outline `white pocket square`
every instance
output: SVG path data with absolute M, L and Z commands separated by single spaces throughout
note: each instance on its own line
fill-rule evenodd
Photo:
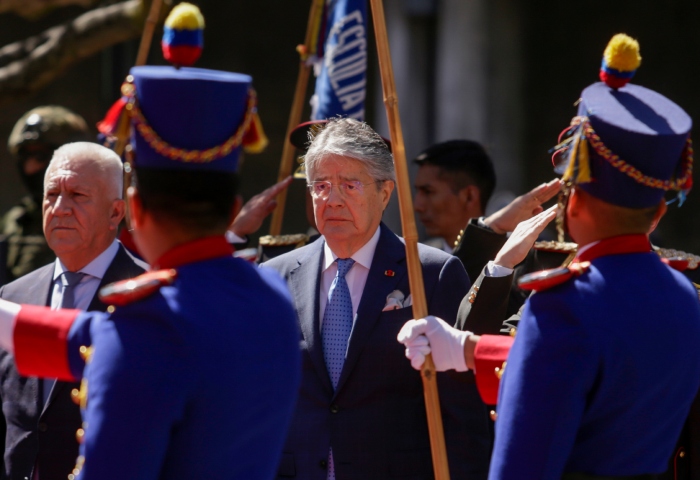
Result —
M 400 290 L 395 290 L 388 295 L 387 296 L 386 303 L 382 311 L 387 311 L 404 308 L 412 305 L 412 298 L 410 294 L 406 298 Z

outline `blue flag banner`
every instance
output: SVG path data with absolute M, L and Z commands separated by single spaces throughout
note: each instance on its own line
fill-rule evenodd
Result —
M 311 120 L 321 120 L 336 116 L 341 116 L 364 120 L 364 107 L 366 87 L 367 53 L 366 25 L 367 13 L 367 0 L 327 0 L 324 13 L 325 17 L 319 37 L 315 93 L 311 99 L 312 111 Z

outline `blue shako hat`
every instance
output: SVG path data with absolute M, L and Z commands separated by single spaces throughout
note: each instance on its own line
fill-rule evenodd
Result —
M 134 149 L 136 167 L 210 171 L 237 172 L 241 147 L 245 144 L 250 144 L 250 132 L 254 130 L 255 94 L 251 89 L 252 79 L 249 75 L 194 68 L 179 68 L 159 66 L 133 67 L 121 91 L 127 98 L 126 108 L 133 124 L 131 140 Z
M 556 147 L 555 164 L 559 163 L 558 173 L 563 173 L 563 179 L 574 183 L 577 187 L 610 204 L 637 209 L 658 205 L 668 190 L 678 191 L 681 203 L 692 186 L 692 146 L 690 140 L 691 118 L 683 109 L 661 94 L 641 86 L 627 83 L 618 87 L 619 83 L 613 81 L 606 83 L 600 82 L 583 89 L 576 116 L 564 134 L 565 139 Z M 606 50 L 607 64 L 626 64 L 623 51 L 623 58 L 608 55 L 613 41 L 637 42 L 626 36 L 616 35 Z M 637 49 L 635 53 L 640 62 Z

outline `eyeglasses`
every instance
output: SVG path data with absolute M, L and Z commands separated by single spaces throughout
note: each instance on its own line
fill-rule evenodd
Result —
M 325 200 L 329 197 L 333 186 L 339 187 L 340 194 L 347 198 L 354 198 L 362 196 L 364 190 L 364 186 L 380 183 L 377 181 L 364 184 L 359 181 L 344 181 L 338 184 L 333 184 L 329 181 L 314 181 L 307 185 L 311 193 L 312 197 Z

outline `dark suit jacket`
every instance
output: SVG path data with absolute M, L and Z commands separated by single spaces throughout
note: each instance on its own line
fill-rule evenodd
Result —
M 453 253 L 463 264 L 472 283 L 479 275 L 482 269 L 489 261 L 494 259 L 499 250 L 503 247 L 507 239 L 506 235 L 498 234 L 489 229 L 478 226 L 478 218 L 471 218 L 463 230 L 459 241 L 454 249 Z
M 300 342 L 303 366 L 300 396 L 279 470 L 279 477 L 309 480 L 325 480 L 329 448 L 332 444 L 337 479 L 433 479 L 433 474 L 421 378 L 405 357 L 404 348 L 396 339 L 399 329 L 413 316 L 411 308 L 383 312 L 387 295 L 396 289 L 408 296 L 409 288 L 404 244 L 383 224 L 380 236 L 350 338 L 346 360 L 335 393 L 325 364 L 319 322 L 320 276 L 324 243 L 322 238 L 312 244 L 276 258 L 264 264 L 279 271 L 288 281 L 301 327 Z M 461 373 L 438 373 L 438 385 L 452 478 L 483 479 L 487 476 L 490 442 L 486 409 L 478 395 L 471 372 Z M 422 265 L 429 312 L 454 324 L 459 303 L 469 287 L 469 281 L 461 264 L 456 258 L 434 248 L 418 245 Z
M 31 479 L 35 464 L 39 465 L 42 480 L 65 480 L 74 467 L 79 453 L 76 432 L 82 422 L 79 407 L 71 400 L 71 390 L 80 387 L 78 383 L 57 381 L 46 404 L 42 409 L 41 380 L 34 377 L 23 377 L 18 374 L 12 355 L 0 349 L 0 394 L 3 414 L 0 418 L 0 437 L 4 446 L 3 467 L 0 472 L 0 478 L 18 480 Z M 54 262 L 28 274 L 0 288 L 0 298 L 23 304 L 48 305 L 53 284 Z M 98 289 L 107 284 L 139 275 L 144 271 L 120 244 L 118 252 L 106 272 Z M 96 294 L 87 310 L 105 311 L 107 306 L 98 299 Z

